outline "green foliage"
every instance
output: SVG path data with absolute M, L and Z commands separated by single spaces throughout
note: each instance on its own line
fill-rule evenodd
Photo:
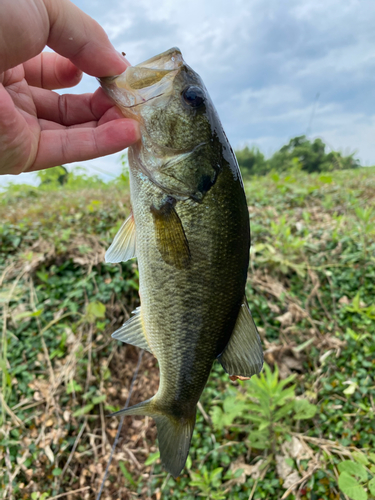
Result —
M 102 303 L 99 301 L 93 301 L 88 304 L 86 311 L 86 317 L 87 321 L 91 323 L 95 321 L 98 318 L 104 318 L 105 316 L 106 306 Z
M 299 420 L 303 420 L 310 419 L 314 417 L 317 411 L 317 406 L 309 402 L 308 400 L 304 399 L 297 399 L 295 400 L 294 409 L 295 412 L 294 419 Z
M 365 490 L 355 478 L 347 472 L 342 472 L 339 477 L 338 483 L 341 491 L 347 495 L 354 500 L 367 500 L 368 496 Z
M 263 175 L 269 170 L 267 161 L 266 161 L 264 156 L 257 147 L 249 148 L 247 145 L 244 149 L 236 151 L 236 155 L 238 163 L 242 172 L 247 174 L 256 175 Z
M 285 436 L 290 430 L 290 416 L 295 411 L 294 419 L 299 420 L 309 419 L 315 416 L 317 408 L 316 406 L 303 399 L 296 399 L 295 394 L 295 385 L 287 387 L 295 378 L 294 374 L 283 380 L 278 380 L 278 370 L 276 365 L 273 374 L 266 363 L 263 372 L 258 376 L 253 376 L 249 383 L 247 389 L 249 396 L 256 401 L 247 405 L 248 414 L 244 416 L 253 423 L 253 429 L 249 435 L 250 446 L 260 449 L 271 449 L 274 454 L 277 451 L 281 443 L 285 440 Z
M 365 493 L 369 499 L 375 496 L 375 442 L 373 410 L 373 390 L 375 386 L 374 304 L 375 290 L 375 168 L 306 174 L 297 160 L 291 169 L 245 180 L 251 220 L 252 248 L 247 298 L 267 351 L 267 362 L 277 366 L 250 381 L 232 382 L 216 362 L 200 402 L 205 412 L 199 411 L 186 468 L 178 479 L 168 478 L 160 463 L 152 419 L 127 419 L 121 447 L 117 449 L 103 495 L 112 498 L 162 498 L 166 500 L 194 500 L 198 497 L 247 500 L 252 492 L 254 500 L 278 500 L 284 496 L 287 472 L 309 477 L 290 494 L 289 498 L 339 500 L 349 488 L 348 499 Z M 0 465 L 5 472 L 0 481 L 2 494 L 10 498 L 9 482 L 12 477 L 13 498 L 49 498 L 86 487 L 95 496 L 117 428 L 117 420 L 105 417 L 123 407 L 138 357 L 136 349 L 111 341 L 111 334 L 138 305 L 138 271 L 135 262 L 113 265 L 103 263 L 103 254 L 130 210 L 126 164 L 123 178 L 106 183 L 89 177 L 80 179 L 82 188 L 73 185 L 11 186 L 0 195 L 0 295 L 2 343 L 0 352 L 1 408 Z M 158 388 L 158 368 L 152 355 L 145 352 L 131 404 L 152 396 Z M 281 457 L 290 470 L 281 474 L 275 462 Z M 351 457 L 350 466 L 340 466 L 343 457 Z
M 213 424 L 216 429 L 223 429 L 233 424 L 234 419 L 243 413 L 247 408 L 247 404 L 241 396 L 241 394 L 236 394 L 234 395 L 229 395 L 223 400 L 222 404 L 222 408 L 218 405 L 213 407 L 210 413 Z
M 297 399 L 295 395 L 295 385 L 290 385 L 295 378 L 294 374 L 280 381 L 277 365 L 273 373 L 266 363 L 263 372 L 258 376 L 253 376 L 250 381 L 244 384 L 247 393 L 234 393 L 230 389 L 222 400 L 222 406 L 216 405 L 209 411 L 214 427 L 219 430 L 236 425 L 235 420 L 241 418 L 246 421 L 251 421 L 247 428 L 249 444 L 252 448 L 265 450 L 269 449 L 274 453 L 278 451 L 287 434 L 290 430 L 292 422 L 291 416 L 296 420 L 306 420 L 315 417 L 317 406 L 304 399 Z
M 269 367 L 265 363 L 263 372 L 258 376 L 252 377 L 248 385 L 248 392 L 255 401 L 254 403 L 249 403 L 248 408 L 249 412 L 246 418 L 250 420 L 254 426 L 254 430 L 249 435 L 250 445 L 255 448 L 262 449 L 272 448 L 274 453 L 278 446 L 280 438 L 286 434 L 289 430 L 285 417 L 292 412 L 295 406 L 295 386 L 286 387 L 294 380 L 295 376 L 291 376 L 281 381 L 278 380 L 278 370 L 276 366 L 273 374 Z
M 263 154 L 256 148 L 249 149 L 248 146 L 236 152 L 237 159 L 241 169 L 244 174 L 257 175 L 263 175 L 271 171 L 278 172 L 283 172 L 293 169 L 302 170 L 310 173 L 317 172 L 329 172 L 335 170 L 340 170 L 356 168 L 360 166 L 358 160 L 353 159 L 353 155 L 344 156 L 339 152 L 332 151 L 326 154 L 326 147 L 321 139 L 316 139 L 312 142 L 304 136 L 294 137 L 268 160 L 266 160 Z
M 346 460 L 339 463 L 338 468 L 340 474 L 338 484 L 341 491 L 353 500 L 367 500 L 370 494 L 371 498 L 375 496 L 375 454 L 370 452 L 368 454 L 360 452 L 353 452 L 352 455 L 354 460 Z
M 40 181 L 40 185 L 52 185 L 48 187 L 55 187 L 62 186 L 68 182 L 69 174 L 68 170 L 63 166 L 57 166 L 52 168 L 41 170 L 36 173 L 37 177 Z
M 127 469 L 124 463 L 125 462 L 119 462 L 119 466 L 122 473 L 123 473 L 124 477 L 129 484 L 134 487 L 136 487 L 136 483 L 133 479 L 132 476 Z
M 76 190 L 84 188 L 102 187 L 105 188 L 105 183 L 99 176 L 87 174 L 86 168 L 76 166 L 69 171 L 63 166 L 58 166 L 53 168 L 38 171 L 36 175 L 40 181 L 39 187 L 44 190 L 57 190 L 61 188 L 71 190 Z
M 201 471 L 195 472 L 191 471 L 190 473 L 192 480 L 189 485 L 197 487 L 200 491 L 197 495 L 212 500 L 225 500 L 226 496 L 222 492 L 214 490 L 219 488 L 221 484 L 220 480 L 222 475 L 223 469 L 222 467 L 218 467 L 210 472 L 205 468 Z

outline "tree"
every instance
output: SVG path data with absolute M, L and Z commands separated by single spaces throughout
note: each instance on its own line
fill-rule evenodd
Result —
M 359 161 L 353 158 L 353 155 L 343 156 L 340 152 L 332 151 L 326 154 L 326 146 L 322 140 L 318 138 L 312 142 L 303 135 L 291 139 L 287 145 L 285 145 L 268 160 L 265 160 L 264 156 L 258 149 L 254 148 L 250 150 L 248 147 L 236 152 L 237 158 L 241 169 L 244 174 L 261 175 L 273 170 L 278 172 L 287 170 L 293 167 L 297 167 L 310 173 L 315 172 L 325 172 L 329 171 L 360 167 Z
M 262 175 L 268 172 L 268 168 L 267 163 L 264 156 L 259 149 L 254 147 L 250 149 L 247 145 L 245 148 L 236 152 L 236 156 L 241 170 L 244 174 L 257 175 Z

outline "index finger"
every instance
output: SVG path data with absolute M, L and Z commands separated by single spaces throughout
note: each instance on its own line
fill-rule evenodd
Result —
M 30 86 L 43 88 L 46 89 L 59 89 L 72 87 L 78 84 L 82 77 L 82 71 L 77 68 L 69 59 L 63 57 L 58 54 L 49 52 L 42 52 L 42 53 L 27 61 L 23 64 L 25 73 L 25 78 Z
M 6 0 L 0 0 L 0 73 L 27 61 L 41 53 L 45 45 L 49 45 L 55 51 L 72 61 L 74 65 L 90 75 L 98 77 L 111 76 L 122 73 L 129 64 L 113 47 L 104 31 L 99 24 L 68 0 Z
M 98 77 L 111 76 L 122 73 L 129 64 L 124 57 L 117 53 L 108 38 L 105 32 L 98 23 L 68 0 L 43 0 L 46 7 L 50 23 L 50 30 L 47 45 L 60 54 L 68 58 L 79 68 L 89 75 Z

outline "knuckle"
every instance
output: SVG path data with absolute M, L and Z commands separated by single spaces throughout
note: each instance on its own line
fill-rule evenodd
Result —
M 59 122 L 64 125 L 66 125 L 69 121 L 69 109 L 68 100 L 66 95 L 60 95 L 58 99 L 58 106 Z
M 63 160 L 63 162 L 67 160 L 70 156 L 71 144 L 71 142 L 69 138 L 69 134 L 65 133 L 66 134 L 62 134 L 61 139 L 61 143 L 60 141 L 61 147 L 61 157 Z

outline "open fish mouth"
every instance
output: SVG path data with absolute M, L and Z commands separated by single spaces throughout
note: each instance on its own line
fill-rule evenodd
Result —
M 135 66 L 128 67 L 125 72 L 118 76 L 112 77 L 106 77 L 99 79 L 100 84 L 107 94 L 122 108 L 132 108 L 139 105 L 144 104 L 152 99 L 163 96 L 166 97 L 172 94 L 173 90 L 173 80 L 185 63 L 179 48 L 172 48 L 167 51 L 146 61 Z

